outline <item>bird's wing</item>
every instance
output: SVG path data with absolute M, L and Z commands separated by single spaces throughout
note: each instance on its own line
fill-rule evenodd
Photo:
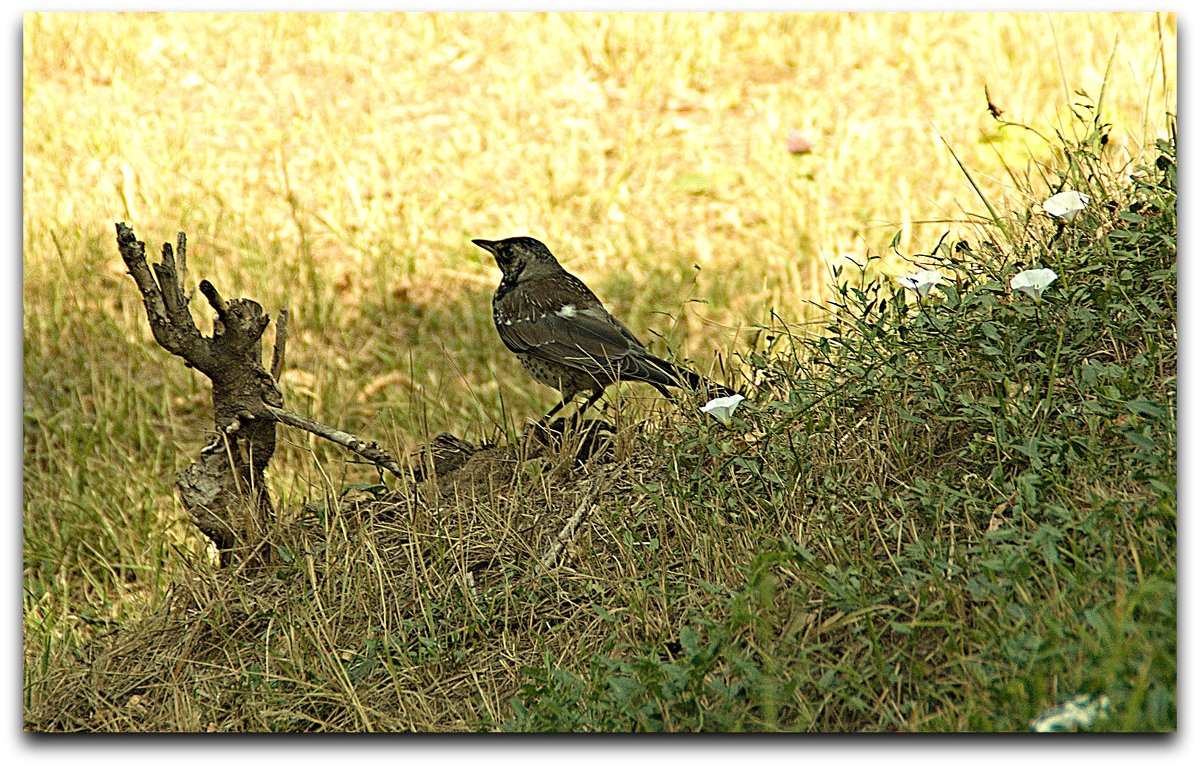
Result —
M 599 380 L 636 380 L 663 386 L 677 386 L 680 377 L 690 375 L 668 362 L 649 354 L 625 328 L 599 308 L 585 311 L 576 311 L 573 315 L 547 314 L 531 320 L 513 320 L 512 324 L 499 324 L 501 338 L 509 349 L 576 368 Z
M 589 371 L 619 369 L 622 360 L 632 352 L 640 351 L 641 347 L 624 334 L 608 318 L 603 309 L 576 310 L 564 312 L 537 311 L 535 306 L 532 312 L 505 312 L 506 319 L 496 324 L 502 340 L 509 349 L 515 352 L 529 354 Z
M 638 380 L 657 385 L 675 386 L 683 373 L 670 363 L 650 354 L 626 326 L 610 314 L 581 281 L 574 280 L 574 288 L 565 292 L 545 288 L 532 295 L 549 294 L 543 302 L 530 297 L 531 291 L 509 291 L 498 300 L 496 307 L 496 325 L 503 343 L 513 352 L 535 356 L 553 362 L 570 366 L 597 378 Z

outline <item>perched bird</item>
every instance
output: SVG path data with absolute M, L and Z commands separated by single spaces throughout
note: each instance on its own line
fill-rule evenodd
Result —
M 734 392 L 697 374 L 651 354 L 624 324 L 612 316 L 586 284 L 563 269 L 544 243 L 529 237 L 515 237 L 496 241 L 477 239 L 471 241 L 493 255 L 503 275 L 493 299 L 493 320 L 505 346 L 516 355 L 524 368 L 537 380 L 560 391 L 564 399 L 543 418 L 548 419 L 582 392 L 590 392 L 590 397 L 578 412 L 582 413 L 599 399 L 606 387 L 619 380 L 646 382 L 670 399 L 667 387 L 686 386 L 694 390 L 708 390 L 724 397 Z

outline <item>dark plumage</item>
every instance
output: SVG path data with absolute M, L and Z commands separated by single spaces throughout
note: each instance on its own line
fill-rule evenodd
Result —
M 517 237 L 496 241 L 476 239 L 472 242 L 492 254 L 502 272 L 502 279 L 493 299 L 493 319 L 504 344 L 537 380 L 560 391 L 564 400 L 547 414 L 547 419 L 582 392 L 592 393 L 579 413 L 591 406 L 609 385 L 619 380 L 646 382 L 670 398 L 667 387 L 687 386 L 692 389 L 707 389 L 723 397 L 734 392 L 651 354 L 622 322 L 613 317 L 585 284 L 563 269 L 545 245 L 530 237 Z

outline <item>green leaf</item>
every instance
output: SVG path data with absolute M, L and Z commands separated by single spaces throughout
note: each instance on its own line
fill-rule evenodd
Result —
M 699 636 L 697 631 L 691 626 L 684 626 L 680 632 L 680 645 L 688 657 L 695 656 L 699 649 Z
M 1127 440 L 1136 446 L 1151 452 L 1156 451 L 1160 449 L 1160 444 L 1147 435 L 1134 429 L 1125 429 L 1122 434 Z
M 1138 399 L 1129 401 L 1125 403 L 1126 408 L 1132 413 L 1136 415 L 1143 415 L 1158 418 L 1164 417 L 1166 413 L 1161 407 L 1145 399 Z

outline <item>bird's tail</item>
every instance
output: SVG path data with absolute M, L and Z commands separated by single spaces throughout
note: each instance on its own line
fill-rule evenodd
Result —
M 692 371 L 652 355 L 647 355 L 646 361 L 665 374 L 666 381 L 649 381 L 662 390 L 660 384 L 678 387 L 682 385 L 694 391 L 714 397 L 726 397 L 739 393 Z

